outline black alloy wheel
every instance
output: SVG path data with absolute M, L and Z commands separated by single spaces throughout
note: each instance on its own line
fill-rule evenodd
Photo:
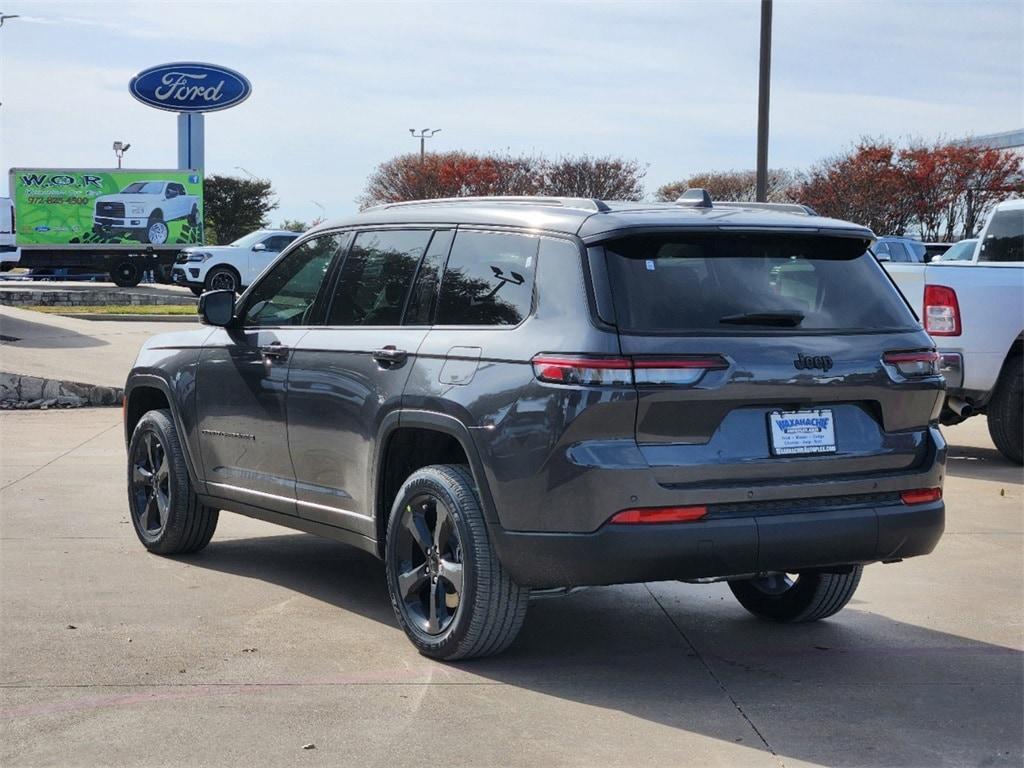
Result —
M 147 431 L 137 443 L 132 455 L 131 482 L 131 510 L 137 530 L 144 540 L 156 541 L 167 524 L 171 501 L 170 467 L 166 450 L 155 431 Z
M 437 636 L 447 631 L 454 621 L 462 601 L 464 582 L 461 538 L 451 512 L 441 499 L 429 494 L 422 494 L 413 498 L 402 511 L 398 539 L 396 543 L 399 558 L 396 580 L 401 598 L 400 607 L 409 623 L 428 635 Z

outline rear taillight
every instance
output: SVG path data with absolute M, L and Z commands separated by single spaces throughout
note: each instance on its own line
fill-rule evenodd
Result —
M 937 487 L 933 488 L 929 488 L 906 490 L 900 492 L 901 501 L 907 505 L 912 505 L 935 502 L 942 499 L 942 488 Z
M 926 285 L 924 292 L 924 319 L 925 331 L 934 336 L 958 336 L 961 332 L 961 321 L 958 303 L 955 291 L 951 288 L 939 285 Z
M 614 524 L 651 524 L 688 522 L 697 520 L 704 517 L 707 513 L 707 506 L 688 506 L 686 507 L 658 507 L 629 509 L 621 511 L 612 517 L 609 523 Z
M 729 364 L 723 357 L 716 355 L 704 355 L 661 357 L 598 357 L 539 354 L 532 359 L 535 376 L 542 381 L 559 384 L 614 385 L 691 385 L 700 380 L 707 371 L 727 369 Z
M 916 350 L 909 351 L 886 352 L 883 356 L 883 362 L 896 368 L 902 376 L 911 378 L 937 375 L 939 371 L 940 354 L 935 350 Z

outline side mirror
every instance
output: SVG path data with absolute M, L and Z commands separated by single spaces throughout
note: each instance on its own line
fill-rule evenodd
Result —
M 227 327 L 234 318 L 235 293 L 231 290 L 216 290 L 203 293 L 200 297 L 198 305 L 198 313 L 203 324 L 221 327 Z
M 262 243 L 257 243 L 253 245 L 251 250 L 255 252 L 260 252 L 267 251 L 267 247 L 266 244 L 261 242 Z

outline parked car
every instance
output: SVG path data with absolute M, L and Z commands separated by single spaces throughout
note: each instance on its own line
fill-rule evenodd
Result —
M 944 262 L 959 261 L 972 261 L 978 240 L 974 238 L 968 238 L 953 244 L 946 250 L 940 254 L 934 256 L 930 261 L 940 261 Z
M 193 227 L 198 223 L 199 198 L 186 192 L 185 186 L 177 181 L 139 181 L 129 184 L 118 194 L 97 197 L 95 201 L 94 227 L 97 231 L 110 230 L 130 230 L 138 232 L 141 242 L 157 245 L 166 243 L 169 236 L 168 222 L 186 218 Z
M 199 295 L 205 290 L 231 290 L 240 293 L 276 258 L 283 249 L 298 237 L 300 233 L 284 230 L 256 230 L 225 246 L 200 246 L 183 249 L 177 258 L 170 277 L 173 283 L 190 287 L 195 294 Z
M 924 244 L 919 241 L 903 237 L 879 237 L 871 247 L 877 259 L 882 262 L 913 263 L 925 263 L 927 250 Z
M 893 264 L 884 265 L 938 344 L 942 369 L 947 381 L 947 399 L 941 418 L 944 424 L 956 424 L 971 416 L 986 415 L 993 443 L 1006 458 L 1020 464 L 1024 458 L 1024 279 L 1024 200 L 1011 200 L 998 204 L 987 220 L 975 246 L 965 245 L 963 251 L 923 267 Z
M 349 543 L 383 559 L 394 613 L 414 646 L 431 658 L 456 659 L 499 653 L 516 638 L 534 591 L 657 580 L 726 581 L 742 606 L 756 616 L 784 623 L 828 618 L 850 602 L 865 565 L 931 553 L 943 531 L 945 443 L 935 422 L 945 390 L 934 345 L 867 248 L 875 236 L 862 226 L 800 213 L 697 205 L 625 203 L 563 198 L 481 198 L 385 205 L 314 229 L 297 239 L 241 296 L 214 290 L 200 297 L 201 329 L 156 336 L 145 343 L 126 382 L 125 427 L 130 516 L 143 546 L 165 556 L 203 549 L 224 509 Z
M 926 263 L 940 258 L 952 247 L 953 243 L 939 242 L 922 243 L 925 249 L 925 254 L 924 259 Z

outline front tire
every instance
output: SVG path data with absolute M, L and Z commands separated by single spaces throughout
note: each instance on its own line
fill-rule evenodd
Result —
M 193 286 L 189 286 L 190 291 L 197 297 L 201 296 L 205 291 L 205 289 L 200 287 Z
M 204 283 L 206 291 L 221 290 L 231 290 L 236 293 L 240 293 L 240 276 L 233 268 L 226 266 L 218 266 L 211 269 L 207 274 Z
M 999 379 L 994 393 L 987 410 L 987 422 L 990 435 L 996 447 L 1002 455 L 1012 462 L 1019 464 L 1024 463 L 1024 357 L 1017 356 L 1007 362 Z
M 133 432 L 128 451 L 128 493 L 131 518 L 138 538 L 149 551 L 163 555 L 193 553 L 201 550 L 210 542 L 217 525 L 219 512 L 200 503 L 192 487 L 183 450 L 169 410 L 152 410 L 143 415 Z
M 388 588 L 395 615 L 412 643 L 424 656 L 447 661 L 493 655 L 504 651 L 514 640 L 524 623 L 530 591 L 515 584 L 504 570 L 493 549 L 470 471 L 464 465 L 436 465 L 422 468 L 409 477 L 397 494 L 388 524 L 385 553 Z
M 729 587 L 741 605 L 758 618 L 784 623 L 811 622 L 829 617 L 841 610 L 851 599 L 859 584 L 864 566 L 854 565 L 845 573 L 812 572 L 796 574 L 794 578 L 788 574 L 778 573 L 752 579 L 728 581 Z
M 155 245 L 160 245 L 167 242 L 169 235 L 169 230 L 168 226 L 159 213 L 154 213 L 149 217 L 145 232 L 146 241 Z

